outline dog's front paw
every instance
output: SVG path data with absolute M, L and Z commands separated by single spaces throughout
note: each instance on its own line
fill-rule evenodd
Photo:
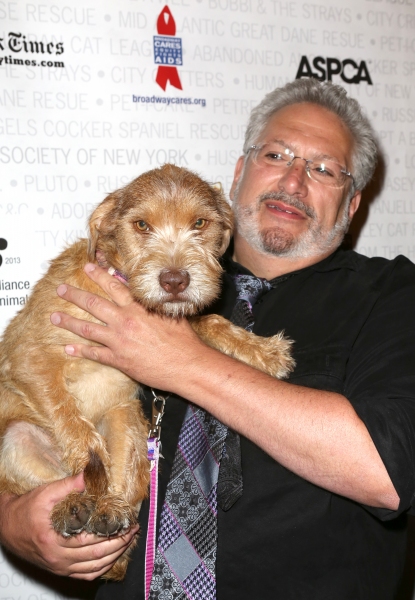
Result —
M 51 513 L 51 519 L 53 528 L 65 537 L 71 536 L 81 532 L 85 527 L 91 515 L 95 508 L 95 505 L 92 498 L 84 494 L 76 492 L 72 492 L 65 498 L 57 504 L 56 504 Z
M 203 315 L 205 316 L 192 317 L 189 321 L 196 332 L 206 343 L 222 352 L 254 367 L 276 378 L 284 378 L 294 369 L 295 363 L 291 355 L 292 341 L 284 337 L 282 332 L 270 337 L 260 337 L 240 327 L 217 315 Z
M 293 370 L 295 363 L 291 355 L 291 351 L 292 341 L 284 337 L 282 332 L 270 337 L 261 337 L 247 331 L 238 329 L 239 343 L 234 345 L 232 355 L 239 360 L 248 364 L 272 376 L 280 379 L 284 378 Z
M 261 370 L 277 378 L 282 379 L 288 376 L 295 366 L 295 362 L 291 355 L 292 341 L 284 337 L 282 332 L 273 336 L 265 338 L 260 338 L 259 349 L 255 341 L 255 350 L 252 365 Z
M 106 495 L 98 499 L 94 512 L 91 516 L 87 524 L 87 530 L 99 536 L 103 536 L 107 537 L 128 531 L 131 527 L 137 523 L 137 514 L 126 501 L 119 497 L 110 495 Z

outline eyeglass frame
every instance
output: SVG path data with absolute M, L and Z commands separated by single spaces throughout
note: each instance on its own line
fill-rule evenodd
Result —
M 309 178 L 316 183 L 320 183 L 324 185 L 322 182 L 317 181 L 313 179 L 310 173 L 310 168 L 308 163 L 316 163 L 316 161 L 312 159 L 307 159 L 303 157 L 299 156 L 295 156 L 293 151 L 286 147 L 285 150 L 286 152 L 292 159 L 285 163 L 285 166 L 289 167 L 293 165 L 294 160 L 298 158 L 305 161 L 305 170 Z M 341 164 L 334 161 L 330 161 L 337 164 L 341 169 L 341 173 L 351 178 L 353 190 L 355 187 L 355 180 L 352 173 L 343 168 Z M 273 142 L 266 142 L 262 144 L 254 144 L 249 147 L 246 153 L 248 155 L 251 150 L 255 150 L 258 151 L 265 146 Z M 345 184 L 347 180 L 346 180 L 336 189 L 340 189 Z

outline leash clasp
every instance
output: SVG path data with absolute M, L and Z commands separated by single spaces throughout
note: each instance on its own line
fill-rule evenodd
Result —
M 161 423 L 164 413 L 166 401 L 168 397 L 164 397 L 155 393 L 152 388 L 152 393 L 154 397 L 152 404 L 152 420 L 150 430 L 148 436 L 150 438 L 154 438 L 160 441 L 161 429 Z

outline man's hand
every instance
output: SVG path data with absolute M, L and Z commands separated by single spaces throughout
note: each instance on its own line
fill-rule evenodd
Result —
M 55 325 L 69 330 L 90 342 L 97 342 L 99 346 L 80 344 L 66 346 L 65 350 L 70 356 L 82 357 L 115 367 L 136 380 L 155 388 L 175 392 L 178 378 L 185 363 L 191 362 L 204 345 L 194 332 L 186 319 L 174 319 L 149 312 L 134 300 L 127 287 L 97 265 L 87 265 L 85 269 L 89 277 L 101 287 L 114 302 L 109 301 L 101 297 L 65 284 L 56 289 L 59 296 L 83 309 L 105 325 L 80 320 L 60 312 L 51 314 L 51 322 Z
M 81 474 L 46 485 L 41 486 L 30 492 L 21 496 L 6 494 L 0 495 L 0 543 L 15 554 L 34 564 L 55 574 L 86 580 L 93 580 L 108 571 L 120 555 L 128 548 L 138 530 L 137 526 L 126 534 L 113 538 L 100 538 L 91 534 L 82 533 L 70 538 L 65 538 L 53 530 L 49 516 L 53 506 L 73 490 L 83 491 L 84 487 L 83 476 Z

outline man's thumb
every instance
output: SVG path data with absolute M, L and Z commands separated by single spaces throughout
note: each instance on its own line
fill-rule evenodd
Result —
M 52 483 L 48 485 L 48 490 L 50 494 L 49 498 L 52 503 L 55 504 L 67 496 L 71 492 L 75 491 L 82 492 L 84 491 L 85 487 L 83 472 L 82 472 L 74 476 L 67 477 L 61 480 Z

